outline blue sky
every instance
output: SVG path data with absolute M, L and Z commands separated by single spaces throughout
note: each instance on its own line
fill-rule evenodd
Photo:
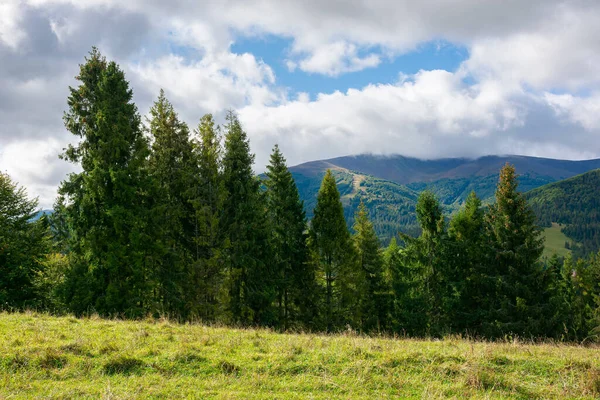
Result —
M 352 88 L 362 88 L 370 84 L 378 83 L 383 84 L 395 84 L 400 78 L 401 74 L 412 75 L 421 70 L 433 70 L 440 69 L 450 71 L 456 71 L 461 63 L 468 58 L 468 49 L 442 40 L 437 40 L 419 44 L 415 49 L 399 55 L 382 56 L 382 61 L 378 66 L 351 73 L 334 76 L 329 76 L 312 72 L 307 72 L 297 69 L 290 71 L 286 64 L 292 45 L 293 39 L 271 35 L 240 37 L 231 45 L 231 51 L 235 53 L 250 53 L 270 66 L 275 73 L 278 85 L 288 89 L 292 98 L 300 92 L 308 93 L 312 101 L 320 93 L 328 94 L 337 91 L 345 92 Z M 369 48 L 369 51 L 381 52 L 380 48 Z

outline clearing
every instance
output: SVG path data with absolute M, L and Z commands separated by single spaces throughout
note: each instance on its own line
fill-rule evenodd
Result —
M 543 256 L 545 258 L 550 258 L 553 254 L 557 254 L 559 257 L 564 257 L 572 252 L 564 246 L 566 242 L 572 243 L 573 241 L 566 236 L 561 230 L 562 226 L 556 223 L 552 223 L 552 227 L 544 228 L 543 233 L 544 238 L 545 236 L 545 246 Z

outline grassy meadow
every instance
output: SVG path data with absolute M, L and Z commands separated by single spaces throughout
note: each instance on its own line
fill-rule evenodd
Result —
M 118 399 L 157 398 L 280 399 L 307 398 L 311 399 L 394 398 L 598 398 L 600 394 L 600 348 L 554 344 L 525 344 L 515 341 L 494 344 L 453 338 L 442 340 L 420 340 L 362 337 L 350 333 L 342 335 L 280 334 L 268 330 L 238 329 L 176 324 L 165 320 L 129 321 L 56 317 L 36 313 L 14 314 L 2 313 L 0 317 L 0 399 L 48 398 L 53 399 L 88 398 Z
M 561 230 L 561 225 L 552 222 L 552 227 L 544 228 L 543 233 L 544 238 L 545 236 L 545 246 L 543 256 L 549 258 L 556 254 L 561 257 L 564 257 L 572 252 L 564 246 L 566 242 L 572 242 Z

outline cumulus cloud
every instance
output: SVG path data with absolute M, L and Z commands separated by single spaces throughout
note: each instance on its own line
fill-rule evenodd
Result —
M 141 113 L 146 112 L 162 86 L 184 119 L 193 126 L 206 111 L 219 114 L 229 107 L 238 110 L 257 154 L 257 170 L 262 170 L 272 145 L 278 141 L 290 163 L 363 152 L 396 153 L 422 157 L 474 156 L 492 153 L 516 153 L 565 158 L 600 157 L 600 79 L 595 67 L 599 65 L 600 3 L 584 0 L 511 0 L 492 2 L 473 0 L 441 1 L 379 0 L 323 1 L 268 0 L 211 2 L 143 0 L 3 0 L 0 7 L 0 166 L 39 197 L 44 208 L 52 204 L 57 184 L 72 167 L 56 157 L 72 138 L 64 130 L 61 119 L 69 89 L 85 54 L 94 45 L 125 69 Z M 289 46 L 280 59 L 291 73 L 335 77 L 367 69 L 376 70 L 383 61 L 419 48 L 424 43 L 440 40 L 466 48 L 469 55 L 456 71 L 432 70 L 405 75 L 398 71 L 399 80 L 391 85 L 374 81 L 368 85 L 310 97 L 302 86 L 290 91 L 280 85 L 273 68 L 252 53 L 233 54 L 231 45 L 240 38 L 273 35 L 289 40 Z

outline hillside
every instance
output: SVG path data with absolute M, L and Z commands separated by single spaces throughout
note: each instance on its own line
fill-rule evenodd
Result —
M 279 334 L 268 330 L 216 328 L 193 324 L 181 325 L 162 320 L 144 322 L 56 317 L 37 314 L 3 314 L 0 321 L 0 398 L 20 399 L 41 398 L 145 398 L 310 399 L 419 398 L 570 398 L 593 399 L 600 395 L 600 362 L 597 356 L 598 348 L 560 345 L 475 342 L 455 338 L 437 341 L 359 337 L 349 333 L 333 336 L 306 334 Z
M 521 156 L 489 156 L 476 159 L 457 158 L 453 159 L 427 160 L 398 156 L 357 155 L 305 163 L 290 168 L 298 186 L 310 219 L 321 180 L 327 169 L 331 169 L 338 180 L 338 186 L 343 199 L 347 220 L 351 227 L 352 217 L 361 199 L 367 204 L 378 234 L 384 243 L 399 231 L 411 234 L 418 233 L 415 216 L 410 211 L 414 209 L 416 199 L 421 191 L 428 189 L 436 194 L 449 214 L 459 207 L 473 189 L 485 203 L 493 201 L 499 170 L 507 162 L 515 165 L 519 176 L 520 190 L 524 192 L 560 180 L 574 176 L 600 167 L 600 159 L 581 161 L 570 161 Z
M 399 229 L 406 233 L 413 234 L 418 233 L 416 217 L 414 212 L 418 193 L 405 186 L 366 175 L 356 173 L 340 167 L 329 166 L 336 180 L 344 208 L 345 216 L 349 226 L 353 225 L 354 215 L 362 199 L 368 209 L 376 230 L 381 240 L 386 242 L 397 234 Z M 296 182 L 301 198 L 304 200 L 308 218 L 312 218 L 318 192 L 324 172 L 320 174 L 320 178 L 308 177 L 292 170 L 292 174 Z
M 563 225 L 561 230 L 571 240 L 580 244 L 574 247 L 576 254 L 583 255 L 600 250 L 600 170 L 594 170 L 575 177 L 541 187 L 528 192 L 526 196 L 540 222 L 544 226 L 550 226 L 555 223 Z

